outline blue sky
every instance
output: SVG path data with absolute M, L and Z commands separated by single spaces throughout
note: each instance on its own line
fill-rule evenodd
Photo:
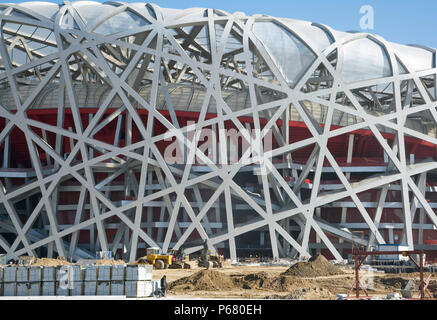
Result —
M 229 12 L 242 11 L 249 15 L 260 13 L 281 17 L 299 19 L 327 24 L 335 29 L 343 31 L 360 30 L 360 8 L 364 5 L 371 5 L 374 9 L 374 29 L 370 32 L 378 34 L 390 41 L 407 44 L 420 44 L 437 48 L 437 1 L 432 0 L 325 0 L 206 0 L 157 0 L 151 1 L 162 7 L 175 8 L 204 7 L 222 9 Z M 63 1 L 51 1 L 59 4 Z M 22 2 L 6 0 L 5 2 Z M 141 2 L 138 0 L 126 2 Z

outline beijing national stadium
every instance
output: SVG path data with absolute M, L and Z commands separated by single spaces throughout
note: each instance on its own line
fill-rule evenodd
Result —
M 95 2 L 85 1 L 60 4 L 36 2 L 0 5 L 0 252 L 13 260 L 19 256 L 87 258 L 102 250 L 128 261 L 134 261 L 150 247 L 158 247 L 164 252 L 185 248 L 187 253 L 198 253 L 205 245 L 232 260 L 257 254 L 275 259 L 308 257 L 321 253 L 330 259 L 343 260 L 357 247 L 367 250 L 382 244 L 396 244 L 425 252 L 428 259 L 437 259 L 437 88 L 436 49 L 418 45 L 399 45 L 372 33 L 338 31 L 318 23 L 260 15 L 248 16 L 241 12 L 231 13 L 216 9 L 166 9 L 150 3 Z

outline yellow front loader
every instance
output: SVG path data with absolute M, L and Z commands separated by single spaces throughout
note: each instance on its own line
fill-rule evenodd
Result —
M 168 254 L 163 254 L 161 253 L 161 249 L 156 247 L 146 248 L 146 256 L 142 257 L 136 261 L 139 263 L 149 263 L 153 265 L 155 269 L 166 269 L 172 264 L 173 256 L 174 255 Z

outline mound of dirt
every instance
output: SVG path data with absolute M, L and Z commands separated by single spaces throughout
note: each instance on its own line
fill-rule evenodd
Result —
M 271 279 L 267 273 L 265 272 L 260 272 L 258 273 L 248 274 L 244 276 L 239 276 L 233 277 L 233 279 L 236 285 L 240 286 L 244 289 L 255 289 L 262 288 L 265 282 Z
M 323 255 L 318 254 L 314 256 L 307 262 L 298 262 L 292 266 L 286 271 L 281 275 L 285 275 L 299 277 L 312 277 L 327 276 L 344 274 L 344 272 L 339 268 L 330 263 Z
M 409 281 L 409 280 L 404 278 L 398 277 L 387 277 L 385 278 L 380 278 L 376 279 L 376 281 L 378 284 L 382 284 L 383 286 L 390 287 L 396 289 L 401 289 L 405 288 Z M 412 289 L 416 288 L 415 287 L 414 285 Z
M 431 280 L 428 287 L 429 292 L 433 295 L 433 297 L 437 299 L 437 280 Z
M 265 279 L 262 284 L 261 289 L 265 290 L 269 290 L 277 292 L 292 292 L 298 289 L 303 288 L 308 288 L 311 284 L 307 280 L 296 277 L 285 275 L 281 275 Z
M 123 260 L 112 260 L 100 259 L 102 260 L 97 260 L 95 264 L 98 265 L 124 265 L 127 263 Z
M 315 287 L 311 287 L 307 288 L 302 288 L 296 289 L 285 295 L 276 295 L 266 296 L 265 299 L 277 299 L 298 300 L 305 300 L 334 299 L 335 295 L 334 295 L 328 290 L 323 288 Z
M 225 290 L 231 290 L 238 289 L 238 287 L 229 275 L 217 271 L 209 270 L 202 270 L 190 276 L 179 279 L 170 283 L 169 284 L 169 290 L 176 291 L 184 291 L 188 290 L 193 291 L 202 291 Z
M 71 263 L 65 260 L 61 259 L 43 258 L 38 258 L 37 260 L 30 265 L 35 266 L 66 266 L 71 265 Z

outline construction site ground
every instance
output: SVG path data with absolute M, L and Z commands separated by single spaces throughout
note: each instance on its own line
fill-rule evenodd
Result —
M 247 266 L 236 266 L 206 270 L 204 268 L 153 270 L 153 279 L 159 279 L 165 274 L 169 285 L 168 298 L 185 298 L 248 299 L 282 299 L 327 300 L 337 299 L 337 294 L 346 294 L 350 292 L 352 296 L 356 292 L 351 290 L 355 283 L 355 275 L 353 269 L 346 267 L 339 267 L 343 274 L 324 276 L 307 277 L 283 275 L 290 268 L 286 266 Z M 410 279 L 415 279 L 415 289 L 413 293 L 413 298 L 418 298 L 419 273 L 395 274 L 374 273 L 367 271 L 361 271 L 360 276 L 367 285 L 373 276 L 373 289 L 367 289 L 368 294 L 373 297 L 385 298 L 388 293 L 400 293 Z M 437 274 L 424 273 L 425 280 L 431 275 L 429 290 L 433 296 L 437 296 Z

